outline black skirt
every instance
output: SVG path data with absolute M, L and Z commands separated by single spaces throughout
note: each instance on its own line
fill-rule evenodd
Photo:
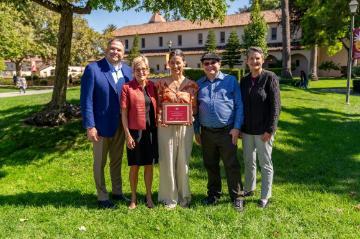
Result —
M 158 146 L 157 133 L 157 129 L 154 127 L 147 126 L 146 130 L 133 130 L 129 129 L 130 133 L 133 138 L 135 142 L 135 148 L 131 149 L 127 148 L 128 167 L 135 165 L 140 166 L 157 164 L 158 160 Z

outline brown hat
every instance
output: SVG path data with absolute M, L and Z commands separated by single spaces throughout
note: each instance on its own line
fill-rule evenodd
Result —
M 214 60 L 219 62 L 220 60 L 221 62 L 221 57 L 215 53 L 209 52 L 206 53 L 202 56 L 200 60 L 202 61 L 200 62 L 202 62 L 206 60 Z

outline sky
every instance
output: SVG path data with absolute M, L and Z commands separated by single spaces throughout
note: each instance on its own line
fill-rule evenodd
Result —
M 118 28 L 129 25 L 134 25 L 146 23 L 148 22 L 152 14 L 147 12 L 136 12 L 132 10 L 125 12 L 112 12 L 110 13 L 106 11 L 100 10 L 92 11 L 92 13 L 87 15 L 82 15 L 87 19 L 90 26 L 97 31 L 100 32 L 104 29 L 110 24 L 115 24 Z M 228 14 L 232 14 L 236 12 L 239 8 L 249 4 L 249 0 L 236 0 L 232 2 L 228 1 L 228 3 L 230 6 L 228 10 Z

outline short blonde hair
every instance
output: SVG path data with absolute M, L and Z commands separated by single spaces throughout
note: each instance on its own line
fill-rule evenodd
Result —
M 149 69 L 149 63 L 148 58 L 142 55 L 139 56 L 133 59 L 132 64 L 132 70 L 135 71 L 135 67 L 140 64 L 143 63 L 146 65 L 147 69 Z

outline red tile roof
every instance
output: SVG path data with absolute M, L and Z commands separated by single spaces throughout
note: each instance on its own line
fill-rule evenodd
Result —
M 125 26 L 114 31 L 114 37 L 130 36 L 138 34 L 141 35 L 163 33 L 170 32 L 174 32 L 195 30 L 215 28 L 229 27 L 233 27 L 247 25 L 250 21 L 250 13 L 240 13 L 226 16 L 223 24 L 216 22 L 204 21 L 192 23 L 191 21 L 187 20 L 173 21 L 167 22 L 145 23 L 145 24 Z M 281 10 L 269 10 L 267 11 L 263 11 L 262 13 L 267 23 L 280 23 Z

